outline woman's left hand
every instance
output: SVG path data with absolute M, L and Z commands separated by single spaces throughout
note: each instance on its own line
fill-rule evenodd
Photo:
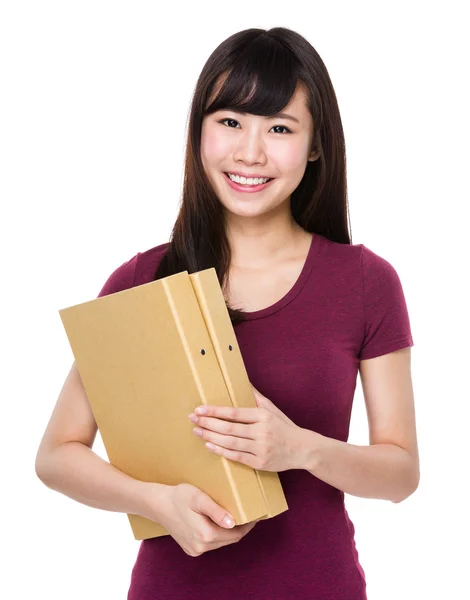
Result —
M 198 425 L 193 431 L 196 435 L 199 428 L 201 438 L 207 442 L 206 446 L 213 452 L 234 461 L 240 462 L 258 470 L 280 472 L 291 469 L 301 468 L 301 445 L 303 429 L 299 427 L 282 412 L 267 398 L 252 386 L 258 408 L 244 408 L 213 406 L 214 405 L 199 407 L 188 418 Z M 200 407 L 207 411 L 203 414 L 199 412 Z

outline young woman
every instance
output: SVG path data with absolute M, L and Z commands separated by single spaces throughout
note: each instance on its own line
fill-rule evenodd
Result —
M 299 33 L 280 27 L 268 30 L 250 29 L 232 35 L 212 53 L 199 76 L 191 108 L 182 204 L 170 241 L 138 253 L 111 274 L 99 295 L 110 294 L 185 270 L 191 273 L 215 266 L 257 402 L 257 408 L 232 410 L 209 406 L 206 415 L 189 414 L 202 443 L 214 444 L 206 450 L 256 468 L 278 472 L 290 509 L 274 518 L 238 526 L 225 519 L 231 516 L 202 491 L 188 484 L 173 486 L 136 481 L 99 458 L 92 450 L 96 427 L 75 363 L 67 377 L 37 454 L 36 470 L 43 483 L 85 504 L 107 510 L 139 514 L 162 524 L 171 535 L 142 541 L 133 571 L 128 599 L 143 600 L 267 598 L 271 599 L 365 600 L 366 582 L 354 541 L 354 527 L 344 506 L 344 493 L 399 502 L 413 493 L 420 480 L 409 350 L 413 343 L 406 303 L 399 277 L 392 265 L 362 244 L 352 245 L 348 231 L 345 143 L 336 97 L 326 67 L 313 47 Z M 370 444 L 363 447 L 347 443 L 351 410 L 359 371 L 369 420 Z

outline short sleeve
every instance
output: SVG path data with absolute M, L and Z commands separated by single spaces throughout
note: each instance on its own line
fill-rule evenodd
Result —
M 115 269 L 107 279 L 98 295 L 100 297 L 115 293 L 133 287 L 135 284 L 135 278 L 137 261 L 139 253 Z
M 363 281 L 363 298 L 364 336 L 359 355 L 360 360 L 368 359 L 414 345 L 407 306 L 400 278 L 392 265 L 387 261 L 362 244 L 361 258 Z

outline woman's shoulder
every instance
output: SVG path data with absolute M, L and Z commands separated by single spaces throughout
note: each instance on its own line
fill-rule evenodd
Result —
M 152 247 L 146 250 L 138 252 L 129 259 L 115 268 L 105 282 L 98 296 L 99 297 L 114 293 L 153 281 L 155 272 L 170 244 L 171 243 L 167 242 Z
M 351 267 L 351 263 L 355 263 L 362 270 L 366 273 L 388 270 L 392 270 L 394 268 L 387 259 L 375 252 L 364 243 L 359 243 L 349 244 L 337 242 L 329 239 L 320 234 L 316 234 L 317 240 L 317 255 L 324 259 L 325 264 L 339 264 L 346 268 Z
M 352 295 L 360 294 L 366 299 L 372 299 L 386 290 L 391 294 L 400 294 L 401 284 L 399 273 L 388 257 L 388 258 L 373 250 L 364 243 L 347 244 L 333 241 L 319 234 L 316 252 L 313 258 L 317 274 L 325 281 L 340 282 L 343 290 L 348 289 Z
M 338 242 L 330 239 L 320 234 L 315 234 L 315 242 L 316 250 L 315 255 L 319 262 L 319 266 L 329 270 L 333 269 L 336 272 L 342 269 L 349 273 L 354 266 L 359 269 L 364 245 L 360 243 L 352 244 Z
M 170 242 L 166 242 L 152 247 L 146 250 L 137 253 L 136 258 L 135 285 L 139 285 L 153 281 L 155 272 L 164 256 L 170 245 Z

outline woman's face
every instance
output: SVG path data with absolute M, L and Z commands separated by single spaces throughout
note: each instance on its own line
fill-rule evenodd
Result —
M 269 117 L 238 113 L 231 110 L 220 110 L 204 117 L 202 126 L 201 155 L 204 168 L 219 200 L 229 212 L 242 216 L 256 216 L 271 211 L 288 201 L 304 175 L 308 160 L 317 160 L 318 152 L 310 152 L 313 135 L 313 121 L 306 104 L 305 91 L 299 85 L 293 96 L 281 113 L 289 116 Z M 239 173 L 248 177 L 259 176 L 273 178 L 266 185 L 244 186 L 236 183 L 232 186 L 226 173 Z

